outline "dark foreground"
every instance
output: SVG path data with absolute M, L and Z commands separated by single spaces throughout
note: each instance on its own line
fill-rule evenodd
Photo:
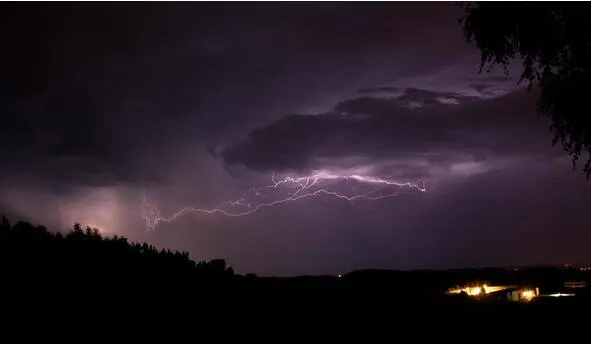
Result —
M 477 339 L 469 333 L 476 331 L 479 341 L 491 336 L 506 336 L 510 333 L 526 333 L 529 339 L 555 333 L 588 340 L 588 331 L 578 325 L 591 319 L 588 288 L 578 288 L 573 297 L 537 297 L 527 302 L 511 302 L 501 293 L 474 297 L 463 294 L 451 296 L 445 293 L 451 287 L 477 281 L 488 281 L 497 284 L 527 284 L 552 293 L 564 288 L 565 280 L 588 281 L 590 272 L 572 268 L 486 269 L 400 272 L 390 271 L 356 271 L 340 277 L 330 276 L 286 278 L 264 278 L 251 275 L 237 275 L 221 260 L 197 263 L 190 260 L 186 253 L 159 250 L 147 244 L 130 243 L 124 238 L 103 238 L 95 230 L 78 228 L 66 235 L 52 233 L 43 228 L 20 222 L 12 227 L 5 220 L 0 227 L 0 271 L 4 328 L 10 321 L 33 324 L 56 321 L 80 328 L 104 328 L 111 323 L 126 328 L 139 327 L 147 331 L 157 331 L 174 325 L 181 331 L 211 332 L 225 335 L 256 336 L 264 334 L 279 338 L 320 332 L 342 337 L 357 332 L 376 335 L 382 333 L 392 340 L 409 331 L 416 339 L 451 335 L 454 340 L 464 341 Z M 365 336 L 367 342 L 379 341 Z

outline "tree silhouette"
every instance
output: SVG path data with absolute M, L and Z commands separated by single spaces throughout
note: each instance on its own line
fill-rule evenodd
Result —
M 126 238 L 117 236 L 103 237 L 97 229 L 88 227 L 84 228 L 78 224 L 74 225 L 72 230 L 65 235 L 48 231 L 45 227 L 20 221 L 13 226 L 3 216 L 0 224 L 0 273 L 4 281 L 10 280 L 15 286 L 32 285 L 46 285 L 49 280 L 56 286 L 65 284 L 71 289 L 81 293 L 88 292 L 88 287 L 111 284 L 121 289 L 162 291 L 167 290 L 181 291 L 197 289 L 204 286 L 203 281 L 207 281 L 207 286 L 225 285 L 235 277 L 232 269 L 228 267 L 225 260 L 217 259 L 208 262 L 204 261 L 198 263 L 190 259 L 188 252 L 181 252 L 164 249 L 160 250 L 146 243 L 129 242 Z
M 462 4 L 465 14 L 460 20 L 466 39 L 475 42 L 481 53 L 480 71 L 489 70 L 494 65 L 501 65 L 507 75 L 507 66 L 516 59 L 520 59 L 523 67 L 519 82 L 527 82 L 530 87 L 534 84 L 538 84 L 541 92 L 537 103 L 538 113 L 548 116 L 551 123 L 550 128 L 554 135 L 553 144 L 560 143 L 572 158 L 574 170 L 579 158 L 585 153 L 589 156 L 582 169 L 589 179 L 591 172 L 591 117 L 586 114 L 589 110 L 587 100 L 591 90 L 591 10 L 586 6 L 580 6 L 567 2 L 511 2 L 495 3 L 482 2 Z

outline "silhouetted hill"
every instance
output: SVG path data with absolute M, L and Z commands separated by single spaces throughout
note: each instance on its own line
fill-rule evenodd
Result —
M 253 274 L 236 275 L 223 259 L 204 262 L 191 261 L 187 252 L 160 250 L 149 244 L 130 242 L 124 237 L 104 237 L 95 229 L 76 226 L 66 234 L 54 233 L 41 226 L 19 222 L 12 227 L 4 217 L 0 226 L 0 275 L 4 309 L 26 309 L 36 312 L 45 312 L 57 309 L 75 314 L 118 314 L 136 317 L 162 316 L 170 309 L 178 310 L 168 315 L 182 317 L 183 312 L 195 311 L 205 318 L 221 312 L 233 319 L 276 319 L 280 316 L 303 314 L 308 319 L 339 319 L 343 321 L 377 319 L 382 313 L 395 318 L 404 315 L 404 321 L 418 323 L 446 321 L 484 325 L 488 321 L 504 323 L 512 319 L 537 321 L 576 313 L 564 311 L 564 307 L 587 309 L 587 294 L 567 300 L 544 299 L 528 304 L 509 304 L 503 295 L 478 300 L 464 295 L 448 296 L 445 292 L 451 287 L 477 281 L 499 284 L 526 284 L 559 289 L 567 279 L 590 281 L 589 272 L 578 269 L 556 268 L 503 269 L 495 268 L 440 271 L 423 270 L 419 271 L 365 270 L 351 272 L 341 276 L 303 276 L 290 278 L 260 277 Z

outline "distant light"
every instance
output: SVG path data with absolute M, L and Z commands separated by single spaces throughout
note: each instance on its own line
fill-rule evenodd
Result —
M 90 223 L 86 223 L 88 224 L 84 224 L 84 228 L 87 228 L 96 229 L 100 231 L 104 230 L 100 227 L 100 226 Z
M 525 290 L 521 292 L 521 294 L 522 298 L 527 301 L 531 301 L 536 295 L 535 291 L 533 290 Z
M 490 286 L 486 284 L 481 285 L 483 286 L 470 286 L 454 288 L 448 290 L 447 293 L 450 294 L 459 294 L 463 292 L 470 296 L 479 296 L 484 294 L 488 294 L 507 289 L 513 286 Z
M 107 232 L 106 228 L 90 223 L 84 223 L 86 224 L 81 224 L 82 229 L 90 228 L 99 231 L 97 232 L 103 235 L 107 233 Z
M 556 297 L 568 297 L 575 296 L 575 294 L 571 293 L 556 293 L 552 294 L 545 295 L 543 296 Z
M 341 274 L 337 274 L 337 278 L 341 278 L 343 276 Z
M 471 296 L 475 296 L 480 295 L 484 293 L 486 293 L 486 289 L 484 287 L 480 287 L 476 286 L 478 287 L 468 287 L 463 290 L 464 291 L 469 295 Z

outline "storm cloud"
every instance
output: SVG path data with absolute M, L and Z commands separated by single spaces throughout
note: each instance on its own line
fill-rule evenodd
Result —
M 523 90 L 488 99 L 476 96 L 411 88 L 405 89 L 381 87 L 361 90 L 361 96 L 338 103 L 331 112 L 314 115 L 290 115 L 270 124 L 252 131 L 244 141 L 225 148 L 221 153 L 226 164 L 241 164 L 250 169 L 261 171 L 281 171 L 304 172 L 329 168 L 361 170 L 371 174 L 399 175 L 416 179 L 466 173 L 476 173 L 489 170 L 505 163 L 525 163 L 542 156 L 549 159 L 560 156 L 560 151 L 539 148 L 550 145 L 551 139 L 544 120 L 535 116 L 535 95 Z M 374 92 L 390 92 L 390 97 L 373 97 Z

